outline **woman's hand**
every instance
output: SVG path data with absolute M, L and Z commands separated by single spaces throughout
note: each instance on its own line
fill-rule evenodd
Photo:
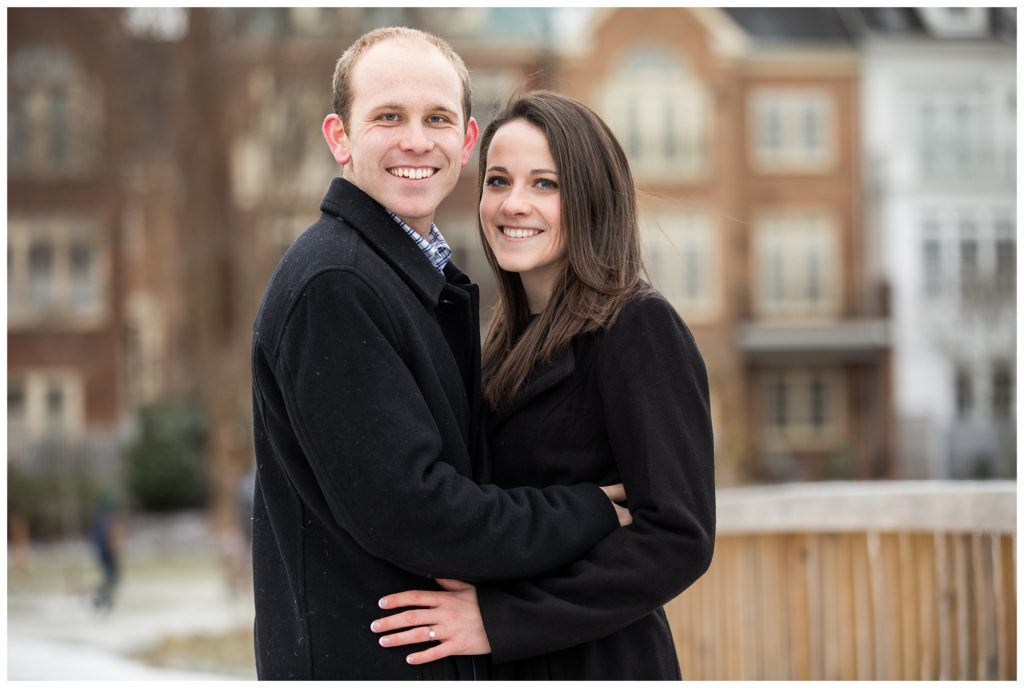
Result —
M 632 523 L 632 518 L 630 512 L 625 508 L 618 505 L 617 502 L 625 501 L 627 497 L 623 483 L 618 484 L 600 487 L 605 493 L 615 510 L 619 523 L 620 527 L 627 526 Z
M 433 641 L 438 643 L 427 650 L 411 654 L 406 659 L 409 664 L 422 664 L 453 655 L 477 655 L 490 653 L 491 649 L 485 632 L 474 586 L 464 582 L 448 579 L 436 579 L 446 592 L 436 591 L 407 591 L 387 596 L 378 601 L 381 609 L 393 609 L 405 607 L 420 607 L 379 619 L 371 624 L 371 630 L 377 633 L 385 633 L 399 629 L 409 629 L 400 632 L 381 636 L 378 642 L 386 648 Z

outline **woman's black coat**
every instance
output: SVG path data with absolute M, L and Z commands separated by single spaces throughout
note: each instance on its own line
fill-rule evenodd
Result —
M 540 578 L 478 588 L 480 607 L 492 650 L 492 677 L 539 679 L 678 679 L 680 669 L 662 606 L 694 582 L 709 566 L 713 548 L 715 517 L 713 443 L 705 365 L 689 330 L 669 303 L 656 293 L 632 299 L 607 331 L 579 337 L 554 360 L 538 369 L 510 407 L 490 417 L 491 473 L 483 478 L 504 487 L 565 485 L 587 480 L 604 484 L 624 481 L 634 522 L 603 539 L 583 559 Z

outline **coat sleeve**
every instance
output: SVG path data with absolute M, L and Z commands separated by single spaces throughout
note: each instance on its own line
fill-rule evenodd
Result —
M 290 313 L 280 346 L 278 379 L 292 428 L 334 520 L 369 553 L 423 577 L 452 577 L 475 581 L 530 576 L 578 558 L 619 524 L 604 493 L 594 484 L 581 484 L 563 488 L 501 490 L 494 486 L 480 486 L 457 472 L 450 461 L 470 465 L 465 447 L 442 446 L 441 434 L 421 387 L 431 381 L 416 378 L 402 355 L 402 342 L 382 297 L 357 273 L 334 269 L 313 279 Z
M 698 579 L 711 563 L 715 523 L 713 445 L 707 377 L 703 361 L 690 332 L 671 306 L 658 296 L 627 305 L 603 341 L 592 374 L 597 375 L 608 438 L 626 490 L 633 523 L 610 534 L 579 561 L 536 579 L 478 587 L 478 598 L 494 662 L 499 663 L 559 650 L 612 634 L 665 604 Z

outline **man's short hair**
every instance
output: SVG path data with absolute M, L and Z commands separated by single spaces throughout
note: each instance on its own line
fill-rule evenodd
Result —
M 351 73 L 359 58 L 372 46 L 390 39 L 399 38 L 424 41 L 437 48 L 452 64 L 462 84 L 462 101 L 464 118 L 463 127 L 467 126 L 471 115 L 471 89 L 468 69 L 462 59 L 446 41 L 433 34 L 407 27 L 383 27 L 368 32 L 355 41 L 337 60 L 332 81 L 333 91 L 333 108 L 347 128 L 351 114 L 352 99 L 351 86 Z

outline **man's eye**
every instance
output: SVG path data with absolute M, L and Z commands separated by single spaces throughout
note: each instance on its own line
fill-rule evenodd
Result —
M 399 117 L 397 113 L 385 113 L 380 116 L 381 120 L 388 122 L 394 122 L 398 121 Z
M 441 115 L 433 115 L 428 118 L 429 123 L 434 124 L 442 124 L 447 123 L 450 121 L 448 117 Z

